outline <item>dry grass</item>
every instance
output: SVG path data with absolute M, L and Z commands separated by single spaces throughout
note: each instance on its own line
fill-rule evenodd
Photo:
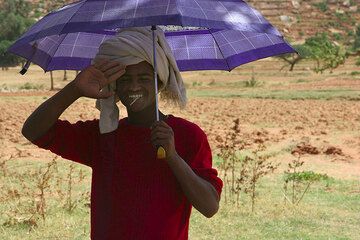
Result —
M 349 94 L 358 94 L 345 89 L 360 91 L 360 77 L 350 73 L 356 70 L 351 61 L 331 74 L 317 75 L 306 70 L 309 63 L 303 63 L 292 73 L 280 72 L 272 67 L 278 62 L 264 60 L 238 68 L 229 74 L 216 71 L 183 73 L 191 94 L 188 107 L 182 111 L 170 106 L 160 105 L 164 112 L 187 118 L 196 123 L 205 130 L 214 153 L 214 164 L 220 171 L 220 176 L 224 176 L 221 159 L 217 157 L 236 119 L 238 123 L 236 137 L 241 140 L 242 147 L 232 146 L 235 150 L 242 150 L 240 156 L 249 155 L 260 143 L 266 147 L 265 152 L 270 162 L 280 162 L 279 167 L 274 171 L 257 178 L 255 195 L 239 192 L 237 201 L 225 201 L 223 192 L 220 211 L 213 219 L 206 219 L 194 210 L 191 220 L 190 235 L 192 239 L 355 239 L 359 236 L 360 166 L 360 104 L 358 100 L 346 100 Z M 50 165 L 54 155 L 29 144 L 20 134 L 22 124 L 27 116 L 43 101 L 56 92 L 48 90 L 50 79 L 33 65 L 26 76 L 17 75 L 18 69 L 11 69 L 0 77 L 0 87 L 4 84 L 17 92 L 0 92 L 0 148 L 0 211 L 4 213 L 0 219 L 0 239 L 89 239 L 89 211 L 90 169 L 72 164 L 62 159 L 56 160 L 56 164 Z M 285 205 L 282 190 L 284 181 L 282 175 L 293 158 L 291 152 L 295 149 L 306 151 L 303 156 L 303 170 L 326 174 L 332 177 L 332 181 L 322 181 L 312 184 L 298 206 Z M 98 113 L 92 100 L 80 99 L 61 116 L 71 121 L 97 118 Z M 44 90 L 18 91 L 27 81 L 32 86 L 43 84 Z M 265 84 L 247 89 L 244 83 L 252 78 L 254 68 L 253 78 Z M 67 84 L 62 79 L 62 72 L 57 72 L 54 86 L 59 88 Z M 276 99 L 257 99 L 256 96 L 267 94 L 277 90 Z M 289 100 L 291 96 L 302 96 L 307 92 L 312 92 L 307 100 Z M 241 172 L 241 166 L 237 165 L 234 169 L 229 169 L 228 174 Z M 251 214 L 252 196 L 256 198 L 256 206 Z M 223 91 L 223 96 L 213 97 L 215 93 Z M 319 97 L 325 90 L 328 97 Z M 232 186 L 232 180 L 227 183 L 229 190 Z M 121 107 L 121 117 L 126 111 Z M 234 139 L 229 139 L 231 144 L 235 143 Z

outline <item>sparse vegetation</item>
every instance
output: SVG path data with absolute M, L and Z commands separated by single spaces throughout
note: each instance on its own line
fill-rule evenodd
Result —
M 44 85 L 42 84 L 35 84 L 27 82 L 26 83 L 20 86 L 19 87 L 20 90 L 39 90 L 44 89 Z
M 327 180 L 330 178 L 325 174 L 314 173 L 313 171 L 300 171 L 300 169 L 303 165 L 305 161 L 301 161 L 301 155 L 298 155 L 292 162 L 288 164 L 288 169 L 284 173 L 284 197 L 285 203 L 288 202 L 295 205 L 298 205 L 308 191 L 311 185 L 321 180 Z
M 322 2 L 316 3 L 315 2 L 314 6 L 317 7 L 320 11 L 325 12 L 328 10 L 328 4 L 327 0 L 323 0 Z

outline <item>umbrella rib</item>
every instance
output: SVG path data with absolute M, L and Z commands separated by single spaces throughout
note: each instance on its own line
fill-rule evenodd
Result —
M 209 29 L 209 31 L 213 37 L 215 43 L 218 47 L 219 51 L 221 54 L 227 66 L 229 71 L 231 71 L 231 70 L 228 64 L 224 55 L 221 50 L 219 45 L 216 40 L 216 39 L 211 31 L 211 29 Z M 226 39 L 221 32 L 219 33 Z M 216 49 L 215 50 L 216 52 Z
M 61 44 L 61 43 L 67 35 L 65 34 L 64 33 L 62 40 L 60 40 L 58 45 L 55 51 L 54 50 L 54 55 L 49 58 L 49 61 L 47 61 L 45 72 L 46 72 L 48 67 L 53 59 L 54 59 L 54 57 L 59 48 Z
M 137 12 L 138 4 L 138 0 L 136 0 L 136 5 L 134 11 L 133 18 L 135 18 Z
M 101 20 L 102 22 L 104 15 L 106 8 L 107 3 L 105 0 L 103 9 L 102 13 Z
M 59 35 L 61 35 L 63 30 L 67 25 L 70 21 L 71 22 L 72 19 L 79 10 L 83 7 L 86 2 L 86 0 L 84 0 L 82 4 L 77 10 L 77 11 L 74 12 L 74 13 L 63 27 L 59 33 Z
M 207 14 L 206 16 L 205 12 L 196 0 L 194 0 L 195 2 L 201 10 L 204 15 L 206 19 L 208 19 Z

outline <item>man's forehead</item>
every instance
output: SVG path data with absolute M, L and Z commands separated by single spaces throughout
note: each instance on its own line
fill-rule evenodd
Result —
M 125 75 L 152 75 L 153 73 L 153 68 L 149 63 L 145 62 L 140 62 L 140 63 L 132 65 L 130 65 L 126 66 L 126 71 Z

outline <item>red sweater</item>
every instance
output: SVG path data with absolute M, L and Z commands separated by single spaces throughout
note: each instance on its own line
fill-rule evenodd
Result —
M 192 206 L 183 193 L 173 173 L 166 162 L 156 158 L 156 152 L 150 141 L 150 129 L 129 124 L 126 119 L 120 120 L 118 129 L 110 133 L 104 134 L 99 133 L 98 120 L 79 122 L 72 124 L 67 121 L 58 120 L 54 126 L 43 136 L 34 142 L 38 146 L 51 151 L 63 157 L 88 166 L 92 167 L 91 212 L 91 240 L 116 240 L 120 239 L 131 240 L 183 240 L 188 239 L 189 220 Z M 217 171 L 212 168 L 212 154 L 205 134 L 197 125 L 177 117 L 171 116 L 165 121 L 174 131 L 176 149 L 178 153 L 189 165 L 197 175 L 210 182 L 220 195 L 222 187 L 222 182 L 217 176 Z

